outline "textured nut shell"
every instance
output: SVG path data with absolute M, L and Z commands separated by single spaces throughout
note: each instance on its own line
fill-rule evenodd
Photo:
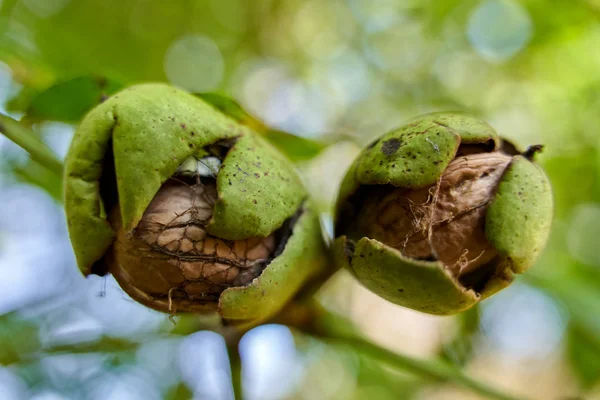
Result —
M 356 232 L 384 243 L 400 251 L 407 257 L 424 260 L 431 259 L 439 260 L 456 276 L 464 275 L 487 263 L 496 256 L 497 252 L 487 239 L 485 233 L 485 213 L 505 169 L 511 161 L 511 157 L 498 153 L 481 153 L 460 157 L 452 161 L 442 175 L 437 185 L 433 185 L 417 190 L 393 189 L 382 197 L 374 196 L 367 200 L 358 218 Z
M 205 227 L 212 216 L 212 209 L 217 197 L 214 184 L 189 185 L 171 180 L 162 187 L 150 204 L 133 236 L 129 237 L 119 225 L 120 219 L 117 211 L 111 219 L 118 233 L 116 241 L 111 251 L 110 270 L 124 289 L 133 297 L 158 310 L 171 312 L 184 311 L 215 311 L 221 292 L 230 287 L 247 285 L 262 272 L 275 250 L 275 236 L 271 235 L 263 239 L 257 238 L 235 241 L 228 241 L 208 235 Z
M 451 163 L 442 176 L 435 198 L 429 234 L 429 238 L 435 257 L 448 267 L 457 277 L 473 271 L 477 268 L 486 264 L 496 256 L 497 252 L 493 245 L 487 240 L 485 233 L 485 215 L 490 202 L 492 200 L 504 171 L 511 161 L 511 157 L 498 153 L 481 153 L 461 157 L 456 159 Z

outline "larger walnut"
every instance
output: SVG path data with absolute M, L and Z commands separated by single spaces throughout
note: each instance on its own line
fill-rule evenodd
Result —
M 214 180 L 203 178 L 202 182 L 190 184 L 172 178 L 165 183 L 150 204 L 132 237 L 127 236 L 120 225 L 120 218 L 117 206 L 111 220 L 118 233 L 109 258 L 109 268 L 121 285 L 131 296 L 149 306 L 164 311 L 204 311 L 215 309 L 221 292 L 230 287 L 247 285 L 260 274 L 273 257 L 276 250 L 276 238 L 274 233 L 267 237 L 235 241 L 225 240 L 208 234 L 206 228 L 213 215 L 213 207 L 217 198 L 217 193 Z

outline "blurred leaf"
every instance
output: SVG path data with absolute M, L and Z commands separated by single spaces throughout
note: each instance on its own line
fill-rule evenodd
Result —
M 263 133 L 263 136 L 289 158 L 293 162 L 307 161 L 319 155 L 321 151 L 325 149 L 327 145 L 319 141 L 309 139 L 297 136 L 283 131 L 273 130 L 269 130 Z
M 27 358 L 27 356 L 38 351 L 40 346 L 38 335 L 38 327 L 34 323 L 17 319 L 11 314 L 0 316 L 0 365 L 10 365 L 21 361 Z
M 282 131 L 270 129 L 261 121 L 247 113 L 237 102 L 224 96 L 214 93 L 198 93 L 197 96 L 203 99 L 224 113 L 228 115 L 240 123 L 250 127 L 251 129 L 260 134 L 289 158 L 293 162 L 307 161 L 313 158 L 326 148 L 327 144 L 317 141 L 297 136 L 293 134 Z
M 544 161 L 543 166 L 549 177 L 553 188 L 553 194 L 555 202 L 555 210 L 557 217 L 563 218 L 568 215 L 577 204 L 600 201 L 600 185 L 598 185 L 598 178 L 597 167 L 600 156 L 599 148 L 589 147 L 577 152 L 566 153 L 564 156 L 554 157 Z
M 193 395 L 192 391 L 188 388 L 186 384 L 182 382 L 174 386 L 169 389 L 165 396 L 165 400 L 185 400 L 192 399 Z
M 584 389 L 590 389 L 600 381 L 600 344 L 598 340 L 590 337 L 590 333 L 576 324 L 570 324 L 570 328 L 568 332 L 567 345 L 568 356 L 576 376 Z
M 43 120 L 49 120 L 65 122 L 77 122 L 92 108 L 123 87 L 120 83 L 103 77 L 84 76 L 58 83 L 45 90 L 34 95 L 26 94 L 31 97 L 25 108 L 25 117 L 28 121 L 35 122 Z M 22 107 L 27 100 L 20 99 L 13 101 L 8 105 L 14 108 Z
M 12 7 L 13 0 L 0 1 L 1 12 L 7 12 L 6 27 L 3 32 L 1 26 L 4 21 L 0 17 L 0 58 L 5 60 L 11 56 L 21 59 L 30 58 L 29 64 L 37 63 L 43 65 L 58 79 L 87 74 L 98 74 L 114 77 L 124 83 L 147 81 L 166 81 L 164 60 L 172 43 L 185 35 L 204 35 L 227 44 L 220 46 L 223 58 L 229 61 L 235 55 L 242 40 L 245 49 L 252 48 L 259 38 L 253 33 L 257 28 L 244 18 L 247 9 L 259 7 L 252 2 L 237 1 L 233 4 L 229 1 L 218 2 L 179 0 L 160 2 L 149 0 L 101 0 L 54 1 L 38 0 L 31 2 L 19 1 Z M 232 30 L 228 25 L 237 20 L 241 21 Z
M 26 126 L 11 118 L 0 113 L 0 133 L 5 135 L 9 139 L 21 147 L 29 153 L 31 157 L 46 168 L 59 176 L 62 176 L 62 163 L 38 136 Z

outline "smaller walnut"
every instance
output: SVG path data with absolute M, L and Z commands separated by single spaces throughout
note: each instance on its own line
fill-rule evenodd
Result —
M 458 277 L 471 272 L 493 259 L 498 252 L 485 238 L 485 212 L 505 169 L 511 161 L 511 156 L 499 153 L 481 153 L 457 157 L 452 161 L 442 175 L 437 184 L 414 190 L 390 187 L 385 187 L 380 195 L 368 197 L 357 219 L 355 231 L 386 244 L 399 250 L 406 256 L 417 259 L 430 260 L 439 260 Z
M 351 166 L 342 183 L 336 206 L 335 240 L 332 246 L 337 264 L 348 269 L 367 288 L 393 303 L 435 315 L 450 315 L 467 309 L 511 284 L 517 274 L 525 272 L 536 260 L 548 239 L 552 218 L 552 196 L 550 184 L 543 170 L 532 160 L 543 146 L 535 145 L 523 152 L 499 136 L 487 123 L 464 114 L 434 113 L 422 116 L 381 136 L 364 149 Z

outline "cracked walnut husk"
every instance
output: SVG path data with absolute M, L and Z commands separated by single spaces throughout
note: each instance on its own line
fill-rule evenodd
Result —
M 518 152 L 512 144 L 499 138 L 492 128 L 482 121 L 459 114 L 429 114 L 385 135 L 372 143 L 358 156 L 344 179 L 337 202 L 336 239 L 334 249 L 338 262 L 350 270 L 367 288 L 394 303 L 432 314 L 452 314 L 466 309 L 510 284 L 515 274 L 524 272 L 535 260 L 543 248 L 548 237 L 552 215 L 552 197 L 549 183 L 542 169 L 533 162 L 533 157 L 542 147 L 534 145 L 524 153 Z
M 65 162 L 65 207 L 70 237 L 80 270 L 84 275 L 112 273 L 125 291 L 133 298 L 149 307 L 172 314 L 183 312 L 216 313 L 224 323 L 252 325 L 267 320 L 278 312 L 312 279 L 329 273 L 318 215 L 290 162 L 248 127 L 240 124 L 197 97 L 165 84 L 145 84 L 131 87 L 114 95 L 88 113 L 77 130 Z

